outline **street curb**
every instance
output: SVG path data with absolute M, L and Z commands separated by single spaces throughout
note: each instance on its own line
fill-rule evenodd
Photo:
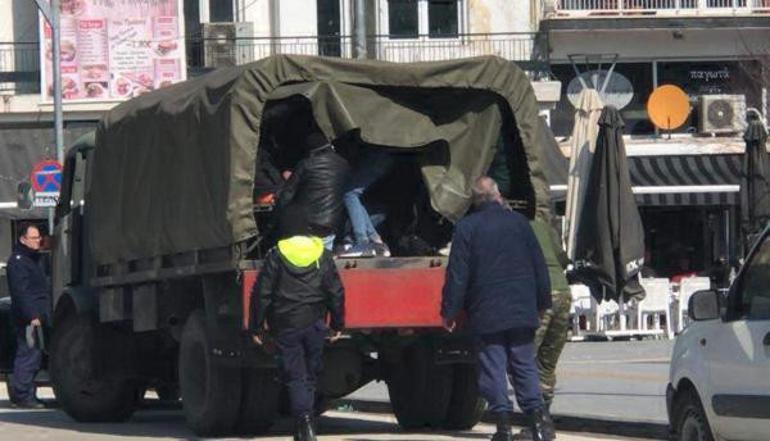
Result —
M 670 439 L 670 432 L 666 424 L 620 420 L 613 420 L 597 418 L 566 415 L 554 415 L 554 420 L 558 429 L 569 432 L 598 434 L 629 437 L 644 439 L 665 440 Z M 393 414 L 390 403 L 381 401 L 349 399 L 334 400 L 333 407 L 349 407 L 358 412 L 381 414 Z M 513 421 L 515 425 L 522 426 L 527 424 L 523 414 L 515 413 Z M 482 418 L 482 422 L 493 424 L 496 422 L 488 412 Z

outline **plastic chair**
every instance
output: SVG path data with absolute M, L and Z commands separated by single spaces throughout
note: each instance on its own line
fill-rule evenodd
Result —
M 572 301 L 570 311 L 570 315 L 572 319 L 572 324 L 573 336 L 580 336 L 582 330 L 580 324 L 580 318 L 585 317 L 586 328 L 588 328 L 592 322 L 593 310 L 592 303 L 592 299 L 589 288 L 584 285 L 570 285 L 570 290 Z
M 691 277 L 683 279 L 682 280 L 680 285 L 678 303 L 677 301 L 677 332 L 681 332 L 687 324 L 685 322 L 688 318 L 685 312 L 687 311 L 690 297 L 697 291 L 706 290 L 710 289 L 710 279 L 707 277 Z
M 667 338 L 672 338 L 672 323 L 671 304 L 672 298 L 670 282 L 667 278 L 647 278 L 640 281 L 646 292 L 646 297 L 635 306 L 637 317 L 637 323 L 642 331 L 650 330 L 647 322 L 648 316 L 654 316 L 653 331 L 659 331 L 665 334 Z M 666 328 L 664 330 L 661 325 L 661 315 L 665 315 Z

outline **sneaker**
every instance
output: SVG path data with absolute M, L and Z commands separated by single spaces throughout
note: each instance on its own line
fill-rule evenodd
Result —
M 375 247 L 369 243 L 361 243 L 353 245 L 350 249 L 347 249 L 337 257 L 344 258 L 367 257 L 374 257 L 377 255 Z
M 449 242 L 445 247 L 438 250 L 439 255 L 444 256 L 449 256 L 451 251 L 451 242 Z
M 385 243 L 379 242 L 378 242 L 373 243 L 373 244 L 376 256 L 385 257 L 391 257 L 391 253 L 388 247 Z

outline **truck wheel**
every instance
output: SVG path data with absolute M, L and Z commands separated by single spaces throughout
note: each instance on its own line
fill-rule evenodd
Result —
M 401 362 L 391 366 L 389 377 L 387 381 L 391 403 L 398 422 L 403 428 L 412 429 L 428 427 L 437 428 L 442 426 L 446 417 L 450 401 L 450 396 L 452 389 L 452 370 L 450 366 L 435 364 L 430 346 L 422 343 L 417 343 L 405 349 Z
M 279 411 L 281 384 L 276 380 L 277 372 L 271 369 L 253 369 L 243 368 L 242 373 L 242 393 L 240 409 L 236 430 L 239 435 L 254 435 L 266 432 L 272 425 Z
M 468 430 L 474 427 L 480 420 L 486 408 L 486 401 L 480 396 L 478 388 L 478 369 L 476 364 L 458 364 L 453 366 L 453 379 L 451 396 L 445 421 L 443 427 L 450 430 Z
M 708 421 L 699 398 L 695 392 L 691 391 L 685 391 L 680 402 L 682 406 L 677 423 L 676 428 L 676 441 L 713 441 L 713 439 Z
M 91 316 L 79 315 L 65 318 L 54 329 L 50 351 L 50 371 L 54 393 L 63 410 L 74 419 L 81 422 L 114 422 L 123 421 L 130 417 L 138 404 L 138 383 L 123 373 L 96 368 L 94 361 L 105 354 L 95 354 L 95 348 L 104 346 L 97 343 L 97 339 L 109 339 L 113 343 L 110 333 L 116 332 L 105 326 L 99 326 Z
M 219 436 L 231 433 L 237 420 L 240 402 L 241 388 L 241 380 L 238 368 L 225 366 L 222 360 L 216 360 L 214 354 L 214 339 L 206 327 L 202 312 L 196 311 L 190 315 L 183 330 L 179 357 L 178 373 L 184 412 L 189 426 L 198 436 Z

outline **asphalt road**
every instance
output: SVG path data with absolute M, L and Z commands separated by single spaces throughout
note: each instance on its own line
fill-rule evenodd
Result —
M 660 440 L 666 437 L 666 420 L 664 394 L 668 370 L 668 360 L 673 343 L 666 341 L 571 343 L 566 348 L 558 371 L 560 380 L 553 409 L 559 431 L 559 441 L 614 440 Z M 121 424 L 80 424 L 74 422 L 58 409 L 49 409 L 38 411 L 13 410 L 9 408 L 4 388 L 0 388 L 0 439 L 27 440 L 92 440 L 112 439 L 129 440 L 162 439 L 190 439 L 194 436 L 185 426 L 181 409 L 161 407 L 148 400 L 148 407 L 137 412 L 129 422 Z M 370 385 L 337 404 L 336 409 L 326 413 L 320 422 L 322 440 L 362 441 L 367 440 L 400 440 L 417 441 L 440 440 L 484 440 L 494 429 L 490 424 L 480 424 L 474 431 L 461 433 L 401 432 L 389 410 L 387 391 L 383 383 Z M 280 421 L 268 436 L 257 438 L 261 440 L 290 440 L 290 421 Z M 51 398 L 50 389 L 42 389 L 42 398 Z

